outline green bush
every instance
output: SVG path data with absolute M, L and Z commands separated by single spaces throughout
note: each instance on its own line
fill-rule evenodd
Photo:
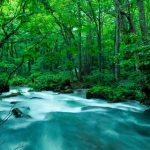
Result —
M 31 85 L 34 89 L 43 90 L 53 90 L 63 82 L 67 79 L 70 79 L 70 77 L 69 73 L 65 72 L 56 73 L 52 73 L 48 72 L 49 73 L 43 73 L 45 74 L 40 73 L 32 74 L 30 78 L 32 80 L 32 84 Z
M 9 62 L 5 60 L 1 60 L 0 65 L 0 72 L 3 73 L 8 73 L 12 71 L 15 67 L 15 65 L 10 63 Z
M 97 68 L 97 70 L 93 70 L 89 75 L 85 77 L 85 82 L 87 82 L 91 85 L 94 85 L 100 83 L 101 85 L 104 84 L 102 85 L 107 85 L 112 83 L 114 79 L 112 72 L 105 70 L 102 71 L 104 72 L 100 72 Z
M 10 81 L 10 84 L 16 86 L 26 85 L 27 83 L 27 79 L 23 77 L 19 76 L 17 76 L 13 77 Z
M 8 75 L 4 73 L 0 74 L 0 85 L 5 85 L 7 81 L 8 77 Z
M 130 87 L 125 87 L 125 86 L 123 87 L 119 85 L 119 86 L 114 85 L 112 86 L 105 86 L 97 85 L 93 87 L 87 92 L 87 98 L 100 98 L 113 101 L 117 101 L 132 100 L 140 100 L 140 101 L 144 99 L 145 98 L 145 94 L 141 91 L 139 90 L 135 90 L 128 88 Z

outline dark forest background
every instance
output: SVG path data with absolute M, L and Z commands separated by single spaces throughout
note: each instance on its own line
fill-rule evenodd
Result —
M 87 94 L 87 98 L 95 97 L 102 98 L 114 101 L 129 99 L 134 99 L 149 103 L 150 99 L 150 18 L 150 0 L 58 0 L 1 0 L 0 3 L 0 92 L 8 90 L 10 85 L 27 85 L 39 90 L 51 90 L 60 91 L 64 93 L 70 93 L 75 88 L 89 88 Z

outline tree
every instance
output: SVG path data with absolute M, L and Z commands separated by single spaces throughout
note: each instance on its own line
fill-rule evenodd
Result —
M 115 25 L 116 23 L 115 28 L 115 54 L 116 58 L 115 65 L 115 80 L 118 81 L 119 79 L 119 71 L 120 69 L 119 64 L 119 60 L 118 55 L 120 51 L 120 27 L 121 23 L 120 18 L 121 17 L 120 14 L 120 1 L 118 0 L 115 1 L 116 15 L 116 21 Z
M 145 14 L 144 1 L 142 0 L 137 0 L 138 7 L 139 11 L 139 18 L 140 28 L 142 36 L 142 38 L 143 42 L 147 42 L 148 34 L 148 29 L 146 23 Z
M 82 18 L 81 13 L 81 4 L 80 0 L 78 0 L 77 4 L 78 10 L 78 40 L 79 38 L 78 47 L 78 51 L 79 55 L 78 53 L 79 57 L 78 55 L 79 59 L 78 57 L 79 61 L 79 80 L 82 80 L 82 32 L 81 34 L 82 27 L 81 16 Z

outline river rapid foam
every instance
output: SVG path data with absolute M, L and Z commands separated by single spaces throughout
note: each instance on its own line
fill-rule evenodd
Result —
M 17 91 L 21 91 L 22 95 L 17 96 L 15 97 L 5 98 L 0 101 L 0 120 L 4 119 L 10 112 L 11 108 L 19 108 L 22 112 L 31 118 L 22 117 L 24 118 L 15 118 L 12 114 L 7 121 L 0 125 L 0 150 L 21 150 L 19 149 L 28 150 L 150 150 L 150 113 L 143 113 L 148 108 L 136 101 L 129 101 L 118 103 L 108 103 L 107 101 L 94 99 L 88 100 L 84 98 L 84 94 L 81 90 L 77 91 L 73 94 L 59 94 L 48 91 L 36 92 L 29 92 L 29 88 L 25 87 L 21 87 L 17 88 L 12 88 L 10 92 L 4 94 L 6 95 Z

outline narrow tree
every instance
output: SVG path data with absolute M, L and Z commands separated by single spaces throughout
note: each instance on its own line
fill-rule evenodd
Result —
M 79 70 L 79 80 L 82 80 L 82 35 L 81 30 L 82 26 L 81 17 L 81 1 L 79 0 L 77 1 L 78 11 L 78 56 Z
M 139 20 L 140 26 L 142 37 L 143 42 L 146 42 L 147 40 L 148 33 L 148 29 L 146 23 L 145 15 L 144 2 L 143 0 L 137 0 L 138 7 L 139 11 Z
M 119 0 L 115 0 L 116 15 L 115 28 L 115 58 L 116 56 L 115 65 L 115 80 L 118 81 L 119 79 L 119 74 L 120 70 L 119 63 L 118 55 L 120 50 L 120 5 Z

